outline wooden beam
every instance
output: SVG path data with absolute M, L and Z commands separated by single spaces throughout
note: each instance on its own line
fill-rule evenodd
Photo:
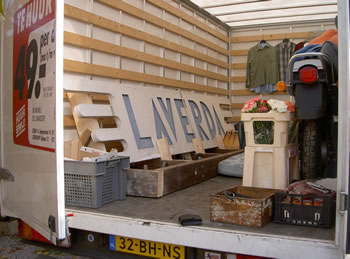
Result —
M 235 64 L 231 64 L 231 69 L 246 69 L 247 67 L 247 63 L 233 63 Z
M 223 137 L 219 135 L 216 135 L 215 139 L 216 138 L 217 145 L 219 149 L 225 149 L 225 147 L 223 141 Z
M 251 91 L 247 89 L 245 90 L 231 90 L 231 95 L 234 96 L 252 96 L 261 95 L 254 92 L 251 92 Z M 277 92 L 269 93 L 262 93 L 262 95 L 288 95 L 288 93 L 286 92 L 281 92 L 275 91 Z
M 162 0 L 147 0 L 147 2 L 151 3 L 156 6 L 163 9 L 172 14 L 190 23 L 203 30 L 220 39 L 225 42 L 228 42 L 228 36 L 221 33 L 219 31 L 196 19 L 190 15 L 169 4 Z
M 229 81 L 227 76 L 201 69 L 188 65 L 153 55 L 131 49 L 114 44 L 94 39 L 77 34 L 69 32 L 64 32 L 64 43 L 79 47 L 86 48 L 117 56 L 120 56 L 152 64 L 166 67 L 205 77 L 225 82 Z
M 194 138 L 192 141 L 194 148 L 195 153 L 197 153 L 204 154 L 205 152 L 203 145 L 203 144 L 200 138 Z
M 76 20 L 82 22 L 95 25 L 98 27 L 117 33 L 120 33 L 129 37 L 150 43 L 151 44 L 181 53 L 186 55 L 218 66 L 224 68 L 229 68 L 229 64 L 220 60 L 201 53 L 185 47 L 179 44 L 173 43 L 175 42 L 165 40 L 145 32 L 135 29 L 134 28 L 97 15 L 75 7 L 65 4 L 65 16 Z
M 245 50 L 231 50 L 231 56 L 246 56 L 248 55 L 248 51 L 250 50 L 247 49 Z
M 232 103 L 231 105 L 232 109 L 237 109 L 241 110 L 244 105 L 244 103 Z
M 92 99 L 93 103 L 109 103 L 109 99 L 108 96 L 101 94 L 90 94 L 90 95 Z M 64 92 L 64 99 L 68 100 L 67 92 Z
M 241 109 L 243 107 L 244 103 L 232 103 L 231 106 L 232 109 Z M 227 109 L 228 110 L 230 106 L 229 104 L 222 104 L 221 103 L 220 108 L 225 109 Z
M 67 128 L 75 128 L 76 126 L 73 115 L 64 115 L 64 127 Z
M 184 81 L 167 78 L 158 76 L 150 75 L 142 73 L 129 71 L 105 66 L 84 63 L 82 62 L 65 59 L 64 62 L 64 71 L 67 72 L 81 73 L 82 74 L 99 76 L 103 77 L 133 81 L 158 85 L 168 86 L 168 87 L 184 89 L 192 90 L 200 92 L 204 92 L 227 96 L 229 92 L 225 89 L 222 89 L 198 84 Z
M 157 139 L 156 143 L 158 151 L 160 155 L 161 160 L 172 160 L 172 157 L 168 143 L 168 142 L 167 138 L 163 138 L 161 139 Z
M 225 117 L 225 120 L 229 123 L 235 123 L 240 121 L 241 119 L 241 117 L 239 116 L 233 116 L 226 119 Z
M 242 36 L 232 37 L 231 40 L 232 43 L 248 42 L 264 40 L 281 40 L 285 38 L 296 39 L 306 39 L 310 36 L 310 32 L 296 32 L 292 33 L 288 33 L 272 34 L 260 35 Z
M 138 8 L 128 4 L 126 2 L 119 0 L 96 0 L 96 1 L 111 7 L 129 14 L 138 18 L 146 21 L 158 27 L 160 27 L 177 34 L 182 36 L 203 46 L 205 46 L 220 53 L 224 55 L 228 55 L 228 49 L 220 47 L 215 43 L 209 41 L 203 38 L 193 34 L 193 32 L 183 29 L 180 27 L 155 16 Z
M 231 81 L 237 83 L 244 82 L 245 84 L 246 80 L 246 76 L 233 76 L 231 79 Z

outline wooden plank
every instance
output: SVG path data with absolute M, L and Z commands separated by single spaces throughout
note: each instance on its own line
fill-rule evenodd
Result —
M 246 50 L 231 50 L 231 56 L 247 56 L 249 51 L 248 49 Z
M 106 5 L 129 14 L 138 18 L 138 19 L 142 19 L 156 26 L 160 27 L 184 37 L 199 44 L 207 47 L 220 53 L 224 55 L 228 55 L 228 49 L 220 47 L 215 43 L 209 41 L 203 38 L 193 34 L 193 33 L 173 24 L 155 16 L 140 9 L 126 3 L 120 0 L 96 0 L 99 2 Z
M 64 127 L 67 128 L 73 128 L 73 127 L 75 128 L 76 127 L 75 122 L 73 116 L 74 115 L 64 115 Z
M 259 95 L 261 94 L 258 94 L 247 89 L 243 90 L 231 90 L 231 95 L 234 96 L 248 96 Z M 262 93 L 261 95 L 288 95 L 288 93 L 286 92 L 281 92 L 275 91 L 277 92 L 269 93 Z
M 157 6 L 178 17 L 188 22 L 218 38 L 225 42 L 228 42 L 228 36 L 223 34 L 204 23 L 198 20 L 184 12 L 179 10 L 179 9 L 169 4 L 162 0 L 147 0 L 147 2 L 149 2 L 156 6 Z
M 128 58 L 152 64 L 166 67 L 210 78 L 222 81 L 227 82 L 229 81 L 228 77 L 217 73 L 211 72 L 207 70 L 197 68 L 193 66 L 188 65 L 178 62 L 142 52 L 131 49 L 114 44 L 76 34 L 69 32 L 64 32 L 64 43 L 79 47 L 86 48 L 98 51 L 105 53 Z
M 80 138 L 81 143 L 83 146 L 87 146 L 89 144 L 91 136 L 91 132 L 95 129 L 99 129 L 99 125 L 98 120 L 94 119 L 86 118 L 81 118 L 77 115 L 75 111 L 75 107 L 81 103 L 92 104 L 92 100 L 90 96 L 86 94 L 82 94 L 68 93 L 67 95 L 69 100 L 72 112 L 76 126 L 78 134 Z M 94 143 L 94 147 L 101 150 L 105 151 L 106 149 L 104 144 L 102 143 Z
M 231 69 L 246 69 L 247 67 L 247 63 L 235 63 L 231 64 Z
M 225 149 L 225 147 L 223 141 L 223 137 L 219 135 L 216 135 L 216 139 L 217 143 L 219 149 Z
M 168 143 L 168 142 L 167 138 L 161 138 L 163 139 L 158 139 L 156 142 L 157 147 L 160 155 L 160 158 L 163 160 L 172 160 L 172 157 Z
M 216 94 L 221 95 L 228 95 L 228 91 L 224 89 L 217 88 L 184 81 L 178 80 L 157 76 L 150 75 L 142 73 L 113 68 L 105 66 L 84 63 L 82 62 L 65 59 L 64 62 L 64 72 L 71 72 L 105 77 L 110 78 L 127 80 L 158 85 L 168 86 L 169 87 L 185 89 Z
M 93 103 L 109 103 L 109 100 L 108 96 L 104 95 L 96 94 L 92 94 L 91 96 Z M 67 100 L 68 100 L 67 92 L 64 92 L 64 99 Z
M 154 170 L 127 169 L 127 195 L 138 196 L 145 197 L 158 198 L 163 196 L 163 192 L 160 187 L 164 185 L 162 179 L 163 172 L 161 172 Z
M 231 105 L 232 109 L 242 109 L 242 108 L 244 105 L 244 103 L 232 103 Z
M 155 45 L 161 47 L 181 53 L 186 55 L 218 66 L 224 68 L 229 68 L 229 64 L 220 60 L 201 53 L 185 47 L 170 41 L 165 40 L 145 32 L 138 30 L 126 25 L 118 23 L 112 20 L 94 14 L 72 6 L 65 4 L 65 16 L 86 23 L 95 25 L 99 27 L 113 32 L 120 33 L 129 37 L 150 43 Z
M 306 39 L 310 36 L 310 32 L 296 32 L 292 33 L 286 33 L 274 34 L 258 35 L 244 36 L 232 37 L 231 40 L 232 43 L 247 42 L 265 40 L 281 40 L 285 38 L 299 39 Z
M 234 82 L 239 83 L 240 82 L 244 82 L 245 84 L 246 80 L 246 76 L 233 76 L 232 78 L 231 76 L 231 81 Z
M 240 116 L 233 116 L 231 117 L 226 119 L 225 117 L 226 121 L 227 120 L 228 123 L 233 123 L 238 122 L 242 119 L 241 118 Z
M 197 153 L 204 154 L 205 152 L 205 150 L 204 150 L 202 142 L 200 138 L 194 138 L 192 141 L 194 148 L 195 153 Z

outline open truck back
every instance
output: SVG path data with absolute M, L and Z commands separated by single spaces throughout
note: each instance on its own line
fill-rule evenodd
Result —
M 229 254 L 244 254 L 276 258 L 344 258 L 348 250 L 347 207 L 349 160 L 349 60 L 349 1 L 338 1 L 335 13 L 334 2 L 319 3 L 319 16 L 306 12 L 300 21 L 292 21 L 293 14 L 286 14 L 279 19 L 268 17 L 255 19 L 263 9 L 256 8 L 253 12 L 238 10 L 229 12 L 232 19 L 225 24 L 189 1 L 115 1 L 101 0 L 83 1 L 25 0 L 17 1 L 6 0 L 2 2 L 5 19 L 1 19 L 1 178 L 1 214 L 20 218 L 56 245 L 69 244 L 68 228 L 109 235 L 112 248 L 117 236 L 174 245 L 172 258 L 178 258 L 177 247 L 181 246 Z M 168 138 L 172 154 L 190 153 L 194 150 L 191 140 L 196 137 L 202 138 L 204 150 L 217 148 L 216 135 L 223 136 L 226 131 L 232 129 L 232 121 L 239 120 L 241 104 L 253 94 L 244 88 L 247 50 L 261 38 L 277 42 L 286 37 L 299 41 L 312 37 L 318 33 L 334 27 L 333 18 L 320 16 L 328 14 L 338 13 L 339 49 L 339 116 L 336 223 L 332 228 L 312 228 L 271 223 L 261 230 L 210 221 L 210 195 L 242 183 L 239 178 L 216 177 L 198 184 L 163 196 L 157 199 L 129 196 L 124 200 L 110 203 L 96 209 L 65 206 L 64 157 L 64 142 L 76 139 L 84 140 L 93 148 L 104 149 L 117 148 L 120 155 L 129 157 L 132 163 L 160 158 L 155 142 L 164 136 Z M 183 227 L 177 221 L 179 215 L 190 213 L 200 214 L 204 223 L 200 226 Z M 277 1 L 265 1 L 269 9 L 293 10 L 293 5 L 284 7 Z M 289 95 L 271 94 L 270 97 L 288 100 Z M 166 194 L 163 185 L 156 188 L 158 192 Z M 207 10 L 216 6 L 208 2 Z M 148 248 L 146 255 L 151 255 L 152 249 Z M 225 3 L 220 12 L 225 13 Z M 224 110 L 225 105 L 233 109 Z M 303 14 L 294 13 L 297 18 Z

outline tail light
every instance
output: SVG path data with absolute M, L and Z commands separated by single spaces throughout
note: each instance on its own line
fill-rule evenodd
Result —
M 307 83 L 311 83 L 315 82 L 318 78 L 318 71 L 315 67 L 311 66 L 307 66 L 302 68 L 299 70 L 299 77 L 302 82 Z

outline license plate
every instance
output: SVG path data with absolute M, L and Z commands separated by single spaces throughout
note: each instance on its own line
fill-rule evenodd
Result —
M 129 253 L 145 256 L 157 258 L 172 259 L 185 259 L 185 247 L 181 246 L 163 243 L 156 242 L 137 239 L 119 236 L 110 235 L 109 240 L 109 246 L 111 250 L 115 250 L 120 252 Z

